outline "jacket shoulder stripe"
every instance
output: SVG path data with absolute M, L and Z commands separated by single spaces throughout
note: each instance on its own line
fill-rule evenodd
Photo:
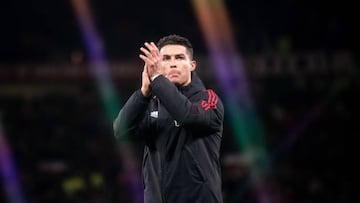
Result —
M 203 100 L 201 103 L 202 108 L 205 110 L 209 110 L 210 108 L 215 109 L 217 108 L 218 98 L 218 97 L 214 91 L 210 89 L 207 90 L 208 97 L 207 101 Z

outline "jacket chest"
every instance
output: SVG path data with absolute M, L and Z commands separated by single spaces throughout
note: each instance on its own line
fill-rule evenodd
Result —
M 174 119 L 164 107 L 165 106 L 159 105 L 153 105 L 153 108 L 150 109 L 150 124 L 152 128 L 156 128 L 158 130 L 163 131 L 167 129 L 172 129 L 180 127 L 179 123 Z

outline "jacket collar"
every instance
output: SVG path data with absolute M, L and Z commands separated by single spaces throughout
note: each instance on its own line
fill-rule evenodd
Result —
M 203 83 L 199 77 L 198 77 L 196 72 L 194 71 L 192 72 L 191 73 L 191 83 L 186 86 L 180 86 L 178 87 L 179 91 L 183 93 L 184 95 L 188 97 L 191 96 L 196 93 L 200 91 L 205 90 L 205 87 Z

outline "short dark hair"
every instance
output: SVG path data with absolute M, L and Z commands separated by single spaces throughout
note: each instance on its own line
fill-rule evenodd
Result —
M 163 47 L 167 45 L 180 45 L 184 46 L 187 50 L 191 60 L 193 57 L 193 48 L 191 42 L 186 38 L 182 36 L 174 34 L 170 34 L 172 35 L 165 36 L 160 39 L 157 43 L 159 50 Z

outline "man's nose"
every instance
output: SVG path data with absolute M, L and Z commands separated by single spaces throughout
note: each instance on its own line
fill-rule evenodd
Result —
M 177 63 L 175 58 L 172 58 L 170 61 L 170 68 L 177 68 L 177 64 L 175 63 Z

